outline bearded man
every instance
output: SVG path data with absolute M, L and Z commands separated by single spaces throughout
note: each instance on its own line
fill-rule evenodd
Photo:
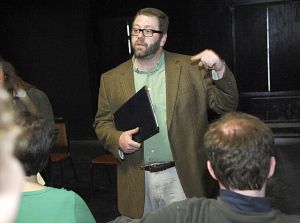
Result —
M 119 161 L 117 169 L 118 199 L 118 206 L 121 214 L 133 218 L 139 218 L 148 213 L 176 201 L 195 196 L 208 196 L 209 189 L 206 166 L 206 159 L 203 147 L 203 136 L 208 127 L 207 109 L 211 109 L 219 114 L 236 109 L 238 102 L 238 92 L 234 76 L 225 63 L 213 50 L 205 50 L 192 57 L 184 55 L 167 52 L 163 48 L 167 40 L 167 34 L 169 22 L 168 16 L 159 9 L 151 8 L 145 8 L 138 11 L 133 22 L 131 30 L 131 41 L 134 53 L 131 59 L 111 70 L 101 75 L 99 94 L 98 109 L 95 119 L 94 127 L 97 136 L 103 147 L 113 154 Z M 145 85 L 148 87 L 159 126 L 159 133 L 141 143 L 134 141 L 132 136 L 139 131 L 139 127 L 126 131 L 118 131 L 114 124 L 114 112 L 134 94 Z

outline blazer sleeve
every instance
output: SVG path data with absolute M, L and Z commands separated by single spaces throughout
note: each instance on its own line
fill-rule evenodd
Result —
M 95 117 L 94 128 L 97 136 L 101 144 L 106 149 L 110 152 L 117 158 L 119 159 L 119 138 L 122 132 L 117 130 L 116 130 L 113 119 L 113 111 L 112 106 L 110 103 L 109 97 L 107 93 L 107 89 L 105 78 L 105 74 L 101 75 L 99 92 L 98 103 L 98 109 Z
M 236 81 L 233 74 L 230 70 L 226 64 L 225 72 L 223 78 L 222 78 L 218 80 L 213 80 L 211 76 L 211 72 L 207 72 L 203 77 L 204 77 L 204 84 L 206 89 L 207 95 L 208 104 L 209 108 L 219 114 L 222 114 L 229 111 L 236 110 L 238 105 L 238 91 Z

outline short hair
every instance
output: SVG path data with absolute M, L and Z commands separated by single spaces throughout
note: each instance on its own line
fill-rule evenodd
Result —
M 270 160 L 273 155 L 274 157 L 274 136 L 270 128 L 257 117 L 241 112 L 229 112 L 224 115 L 218 120 L 212 123 L 209 128 L 204 137 L 204 145 L 207 151 L 208 160 L 210 161 L 215 174 L 219 182 L 227 189 L 250 190 L 260 190 L 267 180 L 270 167 Z
M 134 19 L 134 21 L 136 17 L 140 15 L 150 16 L 155 17 L 158 19 L 159 24 L 159 28 L 161 32 L 167 33 L 169 24 L 169 18 L 167 14 L 166 14 L 162 11 L 158 9 L 154 8 L 143 8 L 138 11 Z
M 21 135 L 18 139 L 15 150 L 15 155 L 22 165 L 24 169 L 26 176 L 35 175 L 45 169 L 47 165 L 50 153 L 53 143 L 54 135 L 54 131 L 53 127 L 45 122 L 45 120 L 31 113 L 27 112 L 21 112 L 16 122 L 23 130 Z

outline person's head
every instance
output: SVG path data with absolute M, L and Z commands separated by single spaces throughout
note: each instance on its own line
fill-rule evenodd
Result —
M 169 23 L 169 19 L 167 15 L 159 9 L 153 8 L 145 8 L 139 10 L 136 15 L 133 22 L 131 32 L 131 39 L 132 45 L 136 58 L 150 58 L 161 51 L 166 42 Z
M 30 176 L 35 175 L 43 170 L 46 166 L 48 161 L 51 148 L 53 143 L 54 135 L 54 130 L 50 125 L 46 124 L 45 120 L 34 115 L 28 112 L 25 112 L 20 114 L 17 120 L 17 124 L 23 129 L 21 136 L 18 138 L 18 142 L 15 149 L 15 155 L 22 165 L 24 169 L 26 176 Z
M 14 67 L 12 64 L 0 57 L 0 86 L 4 87 L 8 92 L 12 93 L 18 88 L 22 88 L 26 89 L 32 86 L 28 83 L 24 81 L 18 76 Z
M 15 115 L 12 104 L 12 100 L 9 94 L 0 86 L 0 223 L 6 223 L 13 222 L 17 213 L 21 191 L 23 184 L 23 171 L 20 164 L 13 156 L 13 151 L 15 147 L 15 143 L 18 136 L 21 132 L 21 129 L 16 125 L 15 120 Z
M 207 151 L 208 159 L 207 163 L 210 174 L 219 182 L 220 186 L 230 190 L 239 190 L 243 191 L 248 190 L 262 190 L 264 187 L 267 179 L 273 175 L 275 169 L 274 146 L 274 137 L 270 128 L 256 117 L 242 112 L 228 112 L 219 119 L 211 124 L 204 137 L 204 144 Z

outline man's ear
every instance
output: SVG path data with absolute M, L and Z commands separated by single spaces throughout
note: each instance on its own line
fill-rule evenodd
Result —
M 167 39 L 167 33 L 163 33 L 163 35 L 160 41 L 160 45 L 162 48 L 165 44 Z
M 207 167 L 209 172 L 213 179 L 218 180 L 215 174 L 210 161 L 208 159 L 207 163 Z
M 271 178 L 273 175 L 275 171 L 276 161 L 275 157 L 273 155 L 270 160 L 270 167 L 269 171 L 268 178 Z

